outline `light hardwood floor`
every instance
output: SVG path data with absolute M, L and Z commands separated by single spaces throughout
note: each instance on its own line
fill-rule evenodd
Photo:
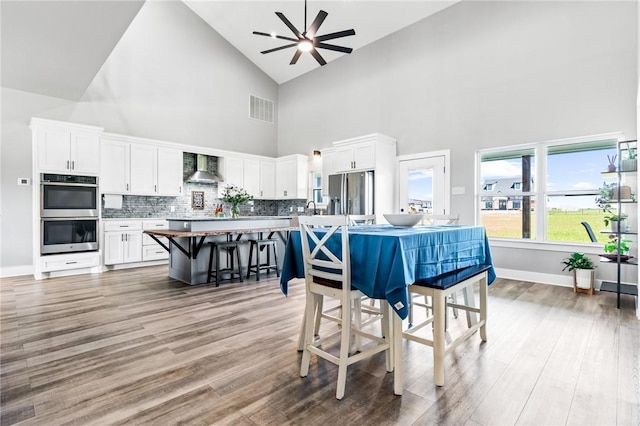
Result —
M 618 311 L 613 294 L 575 295 L 571 289 L 499 279 L 489 288 L 488 343 L 474 335 L 446 358 L 446 386 L 437 389 L 433 383 L 433 361 L 430 349 L 412 342 L 404 342 L 405 390 L 402 397 L 393 396 L 393 375 L 385 373 L 383 354 L 349 367 L 346 394 L 342 401 L 335 400 L 336 367 L 313 356 L 309 377 L 299 378 L 300 355 L 296 346 L 304 302 L 303 281 L 292 282 L 288 299 L 283 296 L 275 279 L 222 284 L 219 289 L 209 285 L 188 286 L 168 278 L 163 266 L 37 281 L 29 277 L 1 279 L 1 424 L 82 425 L 123 424 L 169 425 L 173 424 L 300 425 L 367 424 L 537 425 L 548 424 L 640 425 L 640 322 L 633 317 L 633 298 L 623 298 L 623 307 Z

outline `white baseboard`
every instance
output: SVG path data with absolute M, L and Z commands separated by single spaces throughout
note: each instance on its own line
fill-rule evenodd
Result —
M 573 279 L 572 274 L 560 275 L 518 270 L 499 268 L 495 268 L 496 274 L 499 278 L 511 279 L 514 280 L 532 282 L 551 285 L 573 288 Z M 599 289 L 601 284 L 601 280 L 596 279 L 594 285 L 595 289 Z
M 0 278 L 28 275 L 33 275 L 34 271 L 33 265 L 21 265 L 23 266 L 5 267 L 0 268 Z

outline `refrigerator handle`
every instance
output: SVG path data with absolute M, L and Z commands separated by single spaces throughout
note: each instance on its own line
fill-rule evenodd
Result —
M 341 195 L 341 211 L 342 215 L 348 215 L 349 213 L 347 210 L 348 204 L 347 200 L 347 196 L 348 192 L 347 187 L 348 182 L 347 181 L 347 174 L 342 174 Z

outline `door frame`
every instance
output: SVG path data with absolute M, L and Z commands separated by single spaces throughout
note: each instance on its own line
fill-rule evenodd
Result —
M 445 170 L 444 173 L 444 199 L 445 213 L 450 215 L 450 173 L 451 169 L 450 164 L 450 149 L 443 150 L 433 151 L 428 152 L 396 156 L 396 179 L 397 185 L 395 193 L 394 205 L 398 208 L 399 204 L 400 188 L 401 181 L 400 176 L 400 162 L 405 161 L 427 159 L 438 157 L 444 157 Z

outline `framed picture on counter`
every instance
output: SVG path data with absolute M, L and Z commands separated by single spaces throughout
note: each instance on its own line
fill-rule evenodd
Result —
M 197 210 L 203 210 L 205 206 L 205 192 L 203 191 L 192 191 L 191 194 L 191 205 L 192 209 Z

